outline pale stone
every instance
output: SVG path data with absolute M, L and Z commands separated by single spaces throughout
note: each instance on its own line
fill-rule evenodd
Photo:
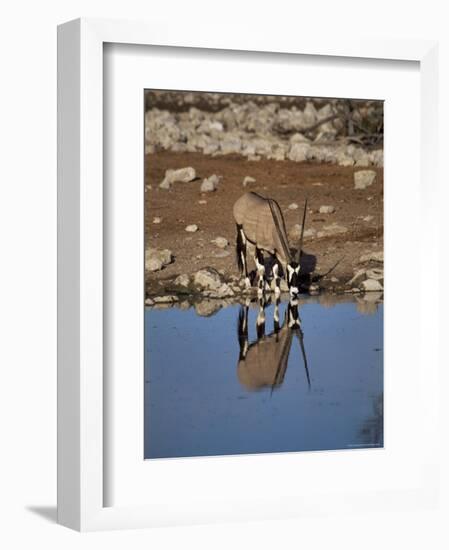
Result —
M 145 252 L 145 269 L 148 271 L 157 271 L 161 269 L 166 265 L 170 264 L 173 259 L 171 250 L 166 249 L 162 250 L 158 250 L 154 248 L 148 248 Z
M 216 300 L 203 299 L 194 305 L 197 315 L 205 317 L 209 317 L 213 315 L 222 308 L 221 303 Z
M 163 266 L 162 261 L 157 258 L 150 258 L 145 262 L 145 266 L 146 270 L 152 272 L 161 270 Z
M 225 248 L 227 247 L 229 243 L 227 239 L 223 237 L 216 237 L 215 239 L 211 241 L 213 243 L 220 248 L 224 249 Z
M 221 287 L 224 282 L 222 276 L 213 268 L 208 267 L 195 272 L 193 280 L 195 285 L 201 289 L 205 289 L 216 290 Z
M 153 298 L 154 303 L 158 304 L 171 303 L 176 302 L 180 299 L 175 295 L 166 295 L 162 296 L 158 296 L 154 297 Z
M 374 268 L 366 271 L 366 276 L 368 279 L 372 279 L 376 280 L 383 281 L 384 276 L 384 272 L 383 269 Z
M 363 281 L 366 277 L 366 270 L 364 269 L 359 269 L 354 275 L 348 282 L 347 284 L 350 286 L 355 285 L 353 284 L 358 284 Z
M 196 170 L 192 167 L 187 167 L 183 168 L 174 170 L 170 169 L 166 171 L 164 179 L 158 187 L 165 189 L 169 189 L 173 183 L 179 182 L 184 183 L 190 182 L 196 178 Z
M 216 175 L 214 174 L 209 177 L 204 179 L 201 185 L 200 190 L 202 192 L 211 192 L 215 191 L 220 180 L 220 178 Z
M 331 205 L 324 205 L 319 208 L 319 213 L 324 214 L 331 214 L 335 212 L 335 207 Z
M 376 292 L 383 290 L 383 288 L 379 281 L 374 279 L 367 279 L 361 283 L 361 288 L 365 291 L 370 291 L 368 292 L 374 291 L 378 291 Z
M 245 187 L 252 183 L 255 183 L 256 181 L 256 179 L 250 176 L 245 176 L 244 180 L 243 178 L 242 186 Z
M 383 263 L 384 259 L 384 255 L 383 251 L 376 252 L 372 251 L 362 255 L 359 259 L 359 263 L 364 263 L 370 261 L 374 261 L 378 262 Z
M 189 275 L 185 274 L 181 274 L 174 280 L 174 284 L 178 286 L 187 287 L 188 287 L 190 282 L 190 278 Z
M 303 162 L 307 160 L 307 154 L 310 149 L 310 145 L 306 143 L 293 143 L 290 148 L 287 156 L 291 160 L 297 162 Z
M 188 232 L 192 233 L 198 231 L 198 226 L 196 224 L 192 224 L 185 227 L 185 231 Z
M 375 182 L 376 176 L 376 172 L 372 170 L 361 170 L 354 173 L 354 189 L 365 189 L 370 186 Z

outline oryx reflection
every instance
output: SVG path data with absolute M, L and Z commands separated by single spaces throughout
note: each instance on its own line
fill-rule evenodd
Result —
M 265 309 L 268 303 L 264 297 L 259 299 L 259 308 L 256 320 L 256 340 L 249 344 L 248 327 L 248 319 L 249 301 L 240 307 L 238 321 L 238 337 L 240 353 L 237 368 L 237 375 L 240 383 L 248 390 L 252 391 L 271 387 L 271 392 L 282 384 L 286 373 L 291 346 L 294 336 L 298 340 L 303 358 L 306 378 L 309 389 L 311 385 L 306 355 L 302 328 L 298 310 L 299 300 L 290 300 L 287 305 L 282 324 L 279 315 L 279 306 L 280 300 L 276 298 L 273 317 L 273 330 L 266 335 L 266 318 Z

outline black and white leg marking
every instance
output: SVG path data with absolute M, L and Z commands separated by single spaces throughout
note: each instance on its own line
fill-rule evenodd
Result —
M 274 332 L 279 332 L 280 328 L 279 307 L 280 299 L 278 294 L 276 294 L 274 310 L 273 322 L 274 328 Z
M 237 225 L 237 257 L 239 268 L 241 273 L 245 275 L 245 283 L 247 288 L 251 287 L 250 281 L 248 276 L 247 261 L 246 256 L 247 248 L 247 244 L 246 237 L 243 230 L 242 225 Z
M 258 278 L 258 295 L 263 294 L 265 287 L 265 268 L 263 255 L 260 249 L 259 250 L 256 246 L 254 255 L 254 259 L 256 266 Z
M 275 294 L 277 297 L 280 293 L 280 285 L 279 268 L 279 264 L 276 262 L 273 266 L 272 270 L 273 272 L 273 276 L 275 283 Z
M 265 302 L 264 298 L 260 298 L 259 301 L 259 310 L 258 315 L 256 319 L 256 328 L 257 338 L 260 339 L 265 335 L 265 319 L 266 321 L 265 312 Z

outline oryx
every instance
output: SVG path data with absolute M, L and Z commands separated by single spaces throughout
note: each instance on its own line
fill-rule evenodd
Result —
M 303 358 L 307 382 L 310 390 L 310 378 L 298 312 L 298 302 L 291 300 L 287 305 L 282 326 L 279 320 L 279 301 L 277 297 L 274 312 L 273 331 L 269 334 L 265 335 L 265 309 L 266 303 L 264 299 L 259 300 L 259 311 L 256 321 L 257 340 L 249 344 L 248 333 L 248 304 L 240 308 L 238 321 L 239 357 L 237 368 L 237 375 L 240 383 L 249 390 L 256 390 L 271 386 L 271 391 L 282 384 L 287 368 L 292 341 L 294 336 L 298 338 Z
M 267 285 L 263 255 L 263 251 L 268 253 L 276 259 L 273 268 L 273 276 L 275 280 L 275 290 L 276 294 L 280 293 L 279 265 L 281 265 L 284 276 L 288 285 L 291 296 L 295 297 L 299 292 L 299 283 L 300 261 L 307 204 L 307 199 L 305 203 L 299 248 L 295 259 L 291 254 L 283 215 L 277 202 L 273 199 L 264 197 L 254 192 L 247 192 L 234 203 L 233 212 L 237 231 L 236 252 L 238 265 L 241 275 L 244 271 L 246 284 L 250 286 L 248 274 L 246 255 L 247 242 L 255 246 L 254 259 L 256 264 L 258 279 L 258 293 L 262 293 Z

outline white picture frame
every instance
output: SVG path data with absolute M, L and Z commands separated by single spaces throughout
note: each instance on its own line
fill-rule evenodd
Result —
M 104 402 L 103 398 L 104 338 L 104 306 L 103 131 L 103 70 L 104 44 L 155 45 L 172 48 L 200 48 L 285 54 L 413 61 L 419 63 L 421 90 L 421 181 L 423 201 L 421 211 L 425 219 L 425 237 L 429 261 L 437 264 L 439 251 L 437 207 L 438 180 L 436 171 L 437 131 L 437 82 L 438 68 L 437 44 L 431 41 L 411 40 L 403 41 L 322 39 L 287 37 L 269 39 L 256 33 L 237 33 L 231 37 L 215 32 L 193 41 L 181 24 L 164 30 L 155 23 L 127 22 L 83 19 L 67 23 L 58 27 L 58 522 L 78 530 L 144 527 L 173 524 L 211 522 L 227 519 L 239 520 L 324 513 L 333 505 L 341 513 L 358 507 L 368 500 L 373 511 L 386 505 L 386 494 L 345 495 L 342 490 L 322 508 L 318 494 L 305 503 L 293 497 L 276 512 L 267 514 L 244 505 L 236 507 L 227 514 L 215 503 L 209 502 L 209 513 L 202 516 L 199 508 L 197 514 L 171 514 L 165 506 L 158 511 L 152 506 L 104 506 Z M 439 478 L 425 475 L 411 490 L 402 489 L 390 503 L 393 508 L 401 503 L 416 506 L 435 505 Z M 438 354 L 435 350 L 429 359 L 435 361 L 425 386 L 427 394 L 423 397 L 428 419 L 437 420 L 436 398 L 438 379 Z M 421 312 L 431 318 L 435 312 L 436 301 L 421 301 Z M 439 462 L 434 449 L 429 455 L 431 464 L 423 465 L 432 467 Z M 426 339 L 434 338 L 437 343 L 438 329 Z M 439 291 L 436 285 L 433 296 Z

